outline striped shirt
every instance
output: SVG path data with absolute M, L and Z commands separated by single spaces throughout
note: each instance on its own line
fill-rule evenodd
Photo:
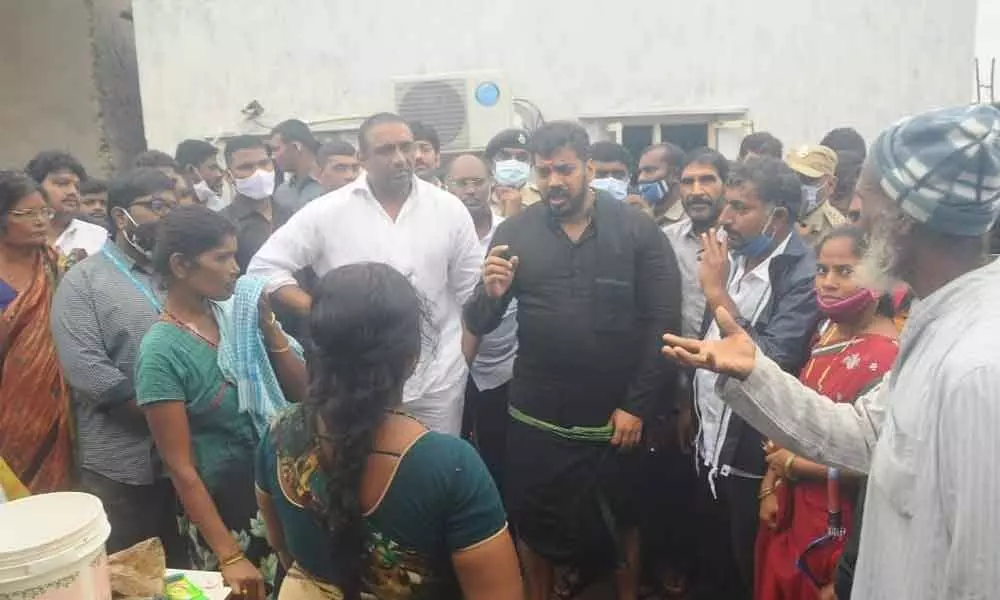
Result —
M 996 598 L 1000 585 L 1000 481 L 995 475 L 1000 448 L 1000 406 L 996 391 L 1000 386 L 1000 358 L 995 347 L 1000 334 L 1000 260 L 952 281 L 914 305 L 901 339 L 897 361 L 882 385 L 851 404 L 836 404 L 808 389 L 761 354 L 745 382 L 720 377 L 720 393 L 733 410 L 764 435 L 814 461 L 869 475 L 859 553 L 852 594 L 853 600 L 934 600 L 946 598 L 977 599 Z
M 149 296 L 162 304 L 166 293 L 150 273 L 138 265 L 114 243 L 110 241 L 104 250 L 89 257 L 68 271 L 61 281 L 53 298 L 52 317 L 52 333 L 65 376 L 70 386 L 77 428 L 77 440 L 81 467 L 122 483 L 133 485 L 149 485 L 162 475 L 144 416 L 128 402 L 134 398 L 134 367 L 140 343 L 147 331 L 160 317 Z

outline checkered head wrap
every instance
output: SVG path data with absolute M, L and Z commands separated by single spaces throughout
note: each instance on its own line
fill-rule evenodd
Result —
M 904 213 L 935 231 L 956 236 L 973 237 L 986 234 L 1000 213 L 1000 112 L 987 104 L 936 110 L 904 119 L 883 132 L 874 143 L 870 155 L 884 192 L 899 204 Z

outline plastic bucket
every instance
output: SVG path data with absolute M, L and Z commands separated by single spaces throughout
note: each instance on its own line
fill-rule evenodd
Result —
M 105 544 L 111 530 L 101 501 L 90 494 L 69 492 L 31 496 L 0 505 L 0 600 L 112 600 Z

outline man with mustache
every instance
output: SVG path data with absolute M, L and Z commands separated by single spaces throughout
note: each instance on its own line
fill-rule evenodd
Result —
M 751 157 L 732 166 L 725 189 L 725 205 L 719 218 L 725 237 L 713 229 L 703 233 L 699 275 L 708 314 L 713 314 L 722 306 L 737 316 L 755 337 L 763 352 L 789 373 L 797 373 L 808 358 L 808 345 L 819 319 L 814 283 L 816 265 L 812 253 L 794 229 L 802 198 L 801 185 L 795 172 L 782 161 L 771 157 Z M 706 499 L 707 506 L 716 508 L 706 516 L 706 523 L 729 521 L 728 531 L 714 527 L 715 538 L 706 533 L 703 543 L 716 545 L 716 557 L 732 557 L 736 572 L 730 577 L 719 577 L 717 581 L 734 586 L 719 598 L 749 598 L 754 580 L 754 549 L 757 531 L 759 482 L 766 471 L 761 435 L 729 410 L 715 392 L 716 374 L 707 370 L 697 370 L 693 379 L 694 398 L 701 426 L 696 446 L 711 498 Z M 713 320 L 705 318 L 701 331 L 704 340 L 717 340 L 720 334 Z
M 632 460 L 626 450 L 636 447 L 642 439 L 643 421 L 662 399 L 674 371 L 661 366 L 649 339 L 658 323 L 676 331 L 680 325 L 680 280 L 673 253 L 652 218 L 590 186 L 594 173 L 586 130 L 572 122 L 552 122 L 535 131 L 532 139 L 535 179 L 544 200 L 499 225 L 475 293 L 465 308 L 465 324 L 473 335 L 482 336 L 497 328 L 512 300 L 518 300 L 518 355 L 511 385 L 505 495 L 511 519 L 523 544 L 522 552 L 531 600 L 548 600 L 553 588 L 553 564 L 598 568 L 619 561 L 618 598 L 635 600 L 637 591 L 639 540 L 630 481 L 624 469 Z
M 987 257 L 988 235 L 1000 212 L 1000 112 L 987 104 L 934 110 L 899 122 L 879 135 L 863 168 L 856 193 L 862 198 L 862 225 L 870 234 L 869 250 L 862 265 L 868 288 L 888 290 L 894 279 L 907 283 L 919 299 L 909 316 L 894 371 L 879 386 L 852 404 L 834 404 L 781 371 L 726 309 L 715 313 L 725 337 L 702 342 L 666 335 L 663 351 L 668 358 L 721 373 L 718 390 L 729 407 L 778 444 L 812 460 L 869 476 L 852 598 L 865 600 L 963 598 L 992 598 L 1000 587 L 1000 554 L 995 551 L 1000 535 L 1000 482 L 993 474 L 998 451 L 1000 363 L 995 346 L 1000 324 L 1000 264 Z
M 415 141 L 414 167 L 415 174 L 421 179 L 442 188 L 442 183 L 438 176 L 438 170 L 440 166 L 440 139 L 435 129 L 429 125 L 418 121 L 414 121 L 409 124 Z
M 106 545 L 114 553 L 153 536 L 162 538 L 170 565 L 181 568 L 187 563 L 176 525 L 173 488 L 165 472 L 152 457 L 152 441 L 144 418 L 135 404 L 134 367 L 143 335 L 159 319 L 165 293 L 153 272 L 150 261 L 159 220 L 177 204 L 174 179 L 155 168 L 147 167 L 133 169 L 111 182 L 108 193 L 109 220 L 114 230 L 113 240 L 65 274 L 54 295 L 51 323 L 52 333 L 64 375 L 71 388 L 82 489 L 101 498 L 113 529 Z
M 457 436 L 460 432 L 467 368 L 462 352 L 461 308 L 478 281 L 483 253 L 468 211 L 454 195 L 414 176 L 415 139 L 407 122 L 396 114 L 380 113 L 368 118 L 360 127 L 358 141 L 364 176 L 307 204 L 267 240 L 251 261 L 248 272 L 270 280 L 266 288 L 274 303 L 307 319 L 310 313 L 313 297 L 298 284 L 293 274 L 309 266 L 319 278 L 338 266 L 362 262 L 380 262 L 390 265 L 410 279 L 426 301 L 428 326 L 421 358 L 404 390 L 404 409 L 433 430 Z
M 684 317 L 682 329 L 686 337 L 695 337 L 700 334 L 705 312 L 705 300 L 698 274 L 702 247 L 701 236 L 716 226 L 725 202 L 724 192 L 729 170 L 729 161 L 721 153 L 709 148 L 701 148 L 693 151 L 687 158 L 679 177 L 680 200 L 688 219 L 665 226 L 663 231 L 673 247 L 681 272 L 683 283 L 683 313 Z
M 517 349 L 516 301 L 512 301 L 504 315 L 501 324 L 490 333 L 478 338 L 466 332 L 463 337 L 463 351 L 470 365 L 470 376 L 466 386 L 462 434 L 474 443 L 498 486 L 502 489 L 503 460 L 506 449 L 508 394 L 509 383 L 513 375 L 513 364 Z M 496 228 L 505 218 L 493 214 L 490 204 L 491 180 L 489 169 L 483 159 L 471 154 L 457 156 L 449 165 L 445 181 L 446 189 L 460 198 L 470 214 L 482 247 L 482 256 L 486 253 Z

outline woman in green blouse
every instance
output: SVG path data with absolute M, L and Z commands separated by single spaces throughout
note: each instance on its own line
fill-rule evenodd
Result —
M 290 408 L 277 419 L 259 447 L 256 472 L 258 499 L 272 544 L 290 570 L 279 593 L 279 600 L 433 599 L 520 600 L 523 592 L 519 569 L 500 498 L 487 469 L 473 449 L 462 439 L 432 432 L 406 413 L 401 403 L 403 385 L 415 367 L 421 348 L 421 304 L 414 289 L 404 276 L 385 264 L 359 263 L 334 269 L 321 280 L 313 305 L 309 330 L 316 346 L 310 356 L 310 396 L 305 403 Z
M 268 546 L 258 515 L 253 488 L 253 455 L 260 438 L 250 412 L 241 410 L 236 385 L 224 378 L 218 359 L 220 332 L 218 303 L 231 297 L 240 272 L 235 259 L 237 247 L 234 225 L 222 216 L 200 206 L 178 208 L 161 220 L 153 260 L 154 268 L 166 279 L 168 292 L 161 320 L 152 326 L 141 343 L 136 369 L 136 397 L 146 416 L 155 444 L 167 467 L 183 509 L 181 529 L 196 569 L 221 571 L 226 582 L 241 599 L 264 600 L 273 582 L 279 561 Z M 287 400 L 298 401 L 305 397 L 306 367 L 275 320 L 265 299 L 260 302 L 260 326 L 270 363 Z

